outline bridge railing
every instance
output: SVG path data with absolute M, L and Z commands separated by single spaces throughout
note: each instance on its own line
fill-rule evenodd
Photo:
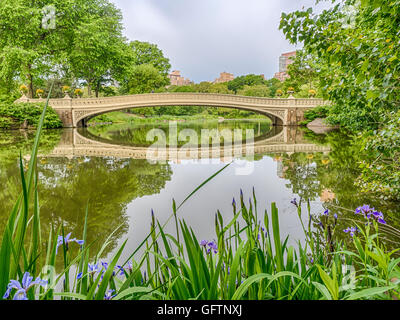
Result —
M 74 98 L 50 99 L 49 104 L 54 108 L 79 107 L 88 106 L 86 107 L 106 106 L 147 101 L 174 102 L 186 102 L 189 100 L 196 101 L 200 104 L 209 101 L 214 101 L 241 103 L 261 105 L 272 106 L 297 106 L 302 107 L 324 105 L 328 103 L 322 99 L 306 98 L 296 99 L 298 98 L 273 98 L 253 97 L 233 95 L 221 94 L 195 93 L 153 93 L 151 94 L 143 94 L 95 98 Z M 37 102 L 44 101 L 44 99 L 31 99 L 24 97 L 15 102 Z

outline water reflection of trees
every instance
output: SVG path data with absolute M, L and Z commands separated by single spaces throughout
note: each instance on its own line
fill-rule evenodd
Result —
M 0 193 L 0 220 L 3 222 L 7 217 L 9 212 L 21 189 L 20 187 L 19 158 L 20 152 L 23 156 L 30 154 L 35 136 L 35 131 L 25 131 L 14 130 L 12 131 L 0 131 L 0 182 L 2 186 L 2 189 Z M 61 138 L 61 130 L 47 130 L 42 136 L 39 147 L 40 151 L 44 153 L 52 151 L 58 144 Z M 6 215 L 2 214 L 6 211 Z M 5 225 L 2 223 L 0 227 Z
M 126 211 L 127 205 L 138 197 L 159 193 L 164 188 L 166 181 L 170 180 L 172 172 L 169 166 L 160 164 L 153 165 L 144 160 L 105 158 L 90 158 L 86 157 L 69 159 L 65 158 L 49 158 L 43 157 L 38 159 L 40 209 L 42 230 L 42 238 L 47 239 L 51 227 L 57 228 L 60 224 L 64 225 L 66 233 L 72 232 L 74 237 L 79 238 L 82 234 L 86 205 L 89 204 L 88 229 L 88 244 L 96 240 L 91 251 L 93 255 L 102 245 L 109 234 L 122 224 L 121 228 L 113 235 L 114 245 L 127 231 L 129 226 Z M 19 166 L 17 160 L 19 152 L 10 152 L 5 148 L 0 148 L 0 155 L 1 170 L 0 182 L 4 187 L 0 193 L 0 218 L 2 222 L 0 231 L 6 220 L 20 190 Z M 15 150 L 18 150 L 24 146 L 18 142 L 20 137 L 16 134 Z M 111 245 L 106 249 L 105 255 L 115 247 Z M 45 148 L 40 150 L 41 154 L 52 149 Z M 59 141 L 54 140 L 53 148 Z M 29 150 L 25 150 L 23 154 L 29 154 Z M 47 132 L 43 135 L 49 139 Z M 27 143 L 23 138 L 23 143 Z
M 400 217 L 397 215 L 400 210 L 400 204 L 376 198 L 373 195 L 361 192 L 355 183 L 361 172 L 359 164 L 362 160 L 359 152 L 360 148 L 356 139 L 347 133 L 342 131 L 334 131 L 324 135 L 317 135 L 307 131 L 305 136 L 310 142 L 322 145 L 329 145 L 332 152 L 326 153 L 304 154 L 300 153 L 288 155 L 281 155 L 285 178 L 291 182 L 287 185 L 292 191 L 304 200 L 310 199 L 312 201 L 317 200 L 326 201 L 326 206 L 332 213 L 339 213 L 348 218 L 354 218 L 354 213 L 338 208 L 347 208 L 353 210 L 357 207 L 364 204 L 369 204 L 380 211 L 384 212 L 390 224 L 400 229 Z M 330 199 L 332 195 L 335 199 Z
M 147 141 L 147 135 L 150 130 L 155 129 L 162 129 L 167 138 L 166 143 L 169 144 L 170 129 L 171 129 L 169 122 L 161 122 L 159 123 L 129 124 L 119 124 L 100 126 L 90 127 L 85 130 L 81 130 L 80 133 L 94 139 L 100 139 L 100 141 L 117 144 L 141 146 L 148 146 L 154 143 L 154 141 Z M 246 130 L 249 129 L 254 130 L 255 137 L 261 136 L 266 134 L 272 129 L 269 120 L 248 121 L 244 120 L 238 121 L 227 121 L 219 122 L 215 120 L 179 122 L 177 122 L 177 137 L 184 129 L 189 129 L 195 131 L 199 140 L 199 144 L 202 144 L 200 139 L 202 130 L 206 129 L 211 130 L 216 129 L 220 133 L 225 129 L 233 130 L 238 129 L 242 129 L 242 140 L 246 140 Z M 181 146 L 187 143 L 189 141 L 180 141 L 178 140 L 176 145 Z

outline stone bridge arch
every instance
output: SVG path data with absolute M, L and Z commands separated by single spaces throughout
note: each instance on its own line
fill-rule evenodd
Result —
M 304 112 L 309 109 L 329 103 L 320 99 L 296 99 L 292 97 L 287 99 L 251 97 L 234 95 L 198 93 L 154 93 L 152 94 L 143 94 L 100 98 L 72 99 L 68 97 L 63 99 L 50 99 L 49 104 L 59 115 L 65 127 L 77 127 L 85 125 L 85 120 L 98 115 L 114 111 L 133 108 L 155 107 L 164 106 L 201 106 L 235 108 L 263 114 L 273 119 L 274 125 L 295 126 L 300 122 L 304 120 Z M 15 102 L 33 102 L 44 101 L 39 99 L 30 99 L 23 97 Z

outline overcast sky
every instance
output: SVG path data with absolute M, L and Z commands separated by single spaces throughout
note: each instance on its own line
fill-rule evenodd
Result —
M 266 78 L 272 78 L 274 73 L 278 71 L 278 60 L 281 53 L 296 50 L 284 37 L 283 33 L 278 29 L 281 13 L 294 11 L 306 7 L 314 6 L 315 0 L 112 0 L 122 11 L 124 19 L 125 35 L 128 39 L 145 41 L 157 44 L 170 60 L 173 70 L 180 70 L 183 76 L 196 82 L 205 81 L 212 81 L 218 77 L 220 72 L 227 71 L 237 76 L 251 73 L 258 74 L 265 74 Z

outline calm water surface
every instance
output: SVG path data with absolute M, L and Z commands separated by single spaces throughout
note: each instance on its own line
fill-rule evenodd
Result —
M 226 159 L 202 159 L 178 158 L 170 161 L 148 162 L 138 150 L 150 145 L 145 136 L 150 129 L 161 128 L 169 135 L 170 123 L 153 124 L 104 126 L 78 130 L 49 130 L 44 132 L 39 153 L 38 168 L 40 180 L 39 189 L 41 209 L 42 237 L 46 239 L 52 224 L 56 227 L 63 223 L 67 233 L 71 232 L 77 239 L 82 233 L 85 208 L 89 202 L 88 242 L 96 241 L 92 253 L 99 249 L 109 234 L 121 225 L 113 237 L 113 244 L 107 248 L 104 258 L 112 253 L 125 239 L 129 238 L 124 257 L 128 256 L 147 235 L 150 225 L 152 208 L 162 224 L 172 213 L 172 198 L 179 204 L 201 183 L 228 163 Z M 261 121 L 202 121 L 177 123 L 178 134 L 186 129 L 192 129 L 200 135 L 202 129 L 231 129 L 254 130 L 257 148 L 254 157 L 237 157 L 235 161 L 185 203 L 179 211 L 179 215 L 192 227 L 199 239 L 215 240 L 214 219 L 216 211 L 220 210 L 226 224 L 232 217 L 232 198 L 238 200 L 241 188 L 246 199 L 252 197 L 253 187 L 257 198 L 257 208 L 260 215 L 270 208 L 271 202 L 276 202 L 279 209 L 282 236 L 290 235 L 291 243 L 304 239 L 295 207 L 289 202 L 294 198 L 310 199 L 312 213 L 319 214 L 327 208 L 341 217 L 351 217 L 351 213 L 337 207 L 352 208 L 368 203 L 385 213 L 388 222 L 395 226 L 400 226 L 399 208 L 397 204 L 389 203 L 360 194 L 353 183 L 359 174 L 355 152 L 350 140 L 343 132 L 334 132 L 321 136 L 311 135 L 299 129 L 270 128 L 268 122 Z M 0 135 L 0 228 L 2 233 L 8 215 L 20 189 L 18 156 L 21 149 L 26 166 L 35 132 L 19 131 L 2 131 Z M 237 170 L 246 166 L 252 168 L 249 175 L 237 175 Z M 174 235 L 175 229 L 172 223 L 166 229 Z M 342 221 L 340 227 L 347 228 L 348 222 Z M 303 220 L 308 221 L 305 205 Z

